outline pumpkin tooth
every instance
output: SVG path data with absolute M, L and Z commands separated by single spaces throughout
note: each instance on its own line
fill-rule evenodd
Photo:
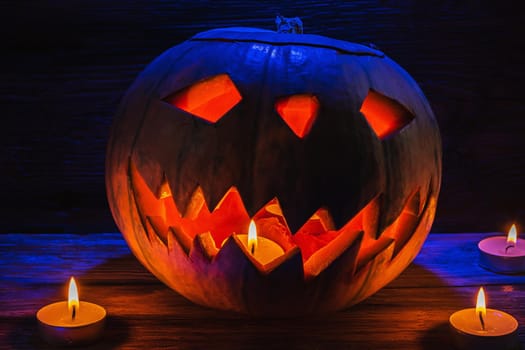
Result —
M 155 199 L 159 199 L 163 189 L 167 185 L 163 182 L 165 182 L 166 176 L 162 168 L 158 165 L 147 165 L 147 171 L 142 171 L 141 162 L 134 161 L 132 156 L 130 157 L 129 164 L 129 174 L 132 184 L 134 188 L 140 188 L 140 193 L 142 196 L 142 192 L 146 192 L 152 195 Z M 142 175 L 143 173 L 148 174 L 147 178 Z
M 228 190 L 214 208 L 212 214 L 216 214 L 222 211 L 234 217 L 241 217 L 249 219 L 249 216 L 247 212 L 242 198 L 236 187 L 232 185 Z
M 392 279 L 392 275 L 387 271 L 387 267 L 391 262 L 393 254 L 395 242 L 391 239 L 382 236 L 378 241 L 379 245 L 370 253 L 363 256 L 360 251 L 358 256 L 357 267 L 353 277 L 352 286 L 346 293 L 352 298 L 345 300 L 353 300 L 352 305 L 368 297 Z
M 433 197 L 432 196 L 432 191 L 434 179 L 434 177 L 431 177 L 426 185 L 421 186 L 420 191 L 420 204 L 419 209 L 418 216 L 422 214 L 424 211 L 427 205 L 428 199 Z
M 244 204 L 240 195 L 236 187 L 235 186 L 231 186 L 222 197 L 216 205 L 213 210 L 214 212 L 218 209 L 222 207 L 225 202 L 227 203 L 233 199 L 231 198 L 233 198 L 242 204 L 244 208 Z
M 274 260 L 263 266 L 263 271 L 267 274 L 273 274 L 278 273 L 279 270 L 288 270 L 287 265 L 295 266 L 291 270 L 295 271 L 300 272 L 301 277 L 304 276 L 304 270 L 302 260 L 301 252 L 300 247 L 294 246 L 283 254 Z
M 321 288 L 322 294 L 318 296 L 319 300 L 323 300 L 324 304 L 323 309 L 336 311 L 340 306 L 340 300 L 349 300 L 347 299 L 341 299 L 341 295 L 349 292 L 347 291 L 354 287 L 354 277 L 357 265 L 357 255 L 361 246 L 363 237 L 363 232 L 361 231 L 342 253 L 338 256 L 322 271 L 309 282 L 313 284 L 322 285 L 328 284 L 333 280 L 339 281 L 346 287 L 332 289 Z
M 379 207 L 379 211 L 377 219 L 377 233 L 374 239 L 379 239 L 384 231 L 390 226 L 393 221 L 398 217 L 399 213 L 392 214 L 389 210 L 391 206 L 389 204 L 390 199 L 389 199 L 387 194 L 383 193 L 378 203 Z M 394 205 L 394 210 L 401 210 L 396 207 Z
M 383 201 L 383 194 L 378 194 L 374 199 L 368 203 L 362 211 L 362 227 L 367 237 L 371 237 L 377 239 L 380 234 L 379 227 L 379 221 L 382 199 Z
M 357 257 L 357 265 L 356 272 L 362 269 L 367 264 L 374 259 L 389 247 L 392 246 L 393 250 L 394 239 L 386 236 L 382 236 L 377 240 L 370 241 L 366 240 L 364 241 L 362 246 Z
M 168 252 L 169 255 L 173 254 L 177 254 L 179 252 L 184 252 L 184 250 L 175 237 L 172 230 L 169 229 L 166 236 L 167 236 L 167 240 Z
M 196 219 L 200 215 L 202 211 L 209 214 L 210 213 L 206 202 L 204 193 L 201 187 L 199 185 L 194 191 L 191 196 L 190 200 L 187 205 L 184 214 L 184 218 L 192 220 Z
M 130 180 L 132 185 L 135 202 L 140 209 L 139 212 L 145 216 L 161 216 L 165 222 L 167 226 L 172 225 L 173 221 L 180 217 L 180 213 L 171 195 L 171 189 L 166 179 L 164 179 L 157 192 L 153 192 L 152 190 L 136 167 L 134 162 L 130 161 Z
M 329 266 L 345 252 L 351 250 L 353 255 L 351 258 L 352 266 L 355 266 L 355 261 L 357 257 L 357 253 L 362 240 L 363 232 L 361 231 L 344 230 L 340 234 L 325 246 L 321 248 L 311 255 L 309 259 L 304 264 L 305 277 L 307 280 L 319 275 L 324 270 Z M 354 247 L 355 243 L 358 246 Z
M 173 227 L 169 227 L 167 234 L 168 252 L 170 253 L 174 250 L 178 250 L 183 251 L 186 256 L 188 256 L 191 249 L 192 243 L 190 237 L 180 230 Z
M 230 191 L 234 186 L 225 185 L 221 185 L 211 186 L 213 188 L 207 188 L 207 187 L 203 185 L 205 184 L 201 185 L 203 192 L 206 205 L 211 210 L 217 207 L 226 195 L 227 196 Z
M 209 231 L 201 234 L 196 235 L 193 241 L 192 249 L 190 251 L 190 259 L 194 261 L 200 260 L 204 260 L 210 262 L 217 254 L 219 250 L 216 246 L 214 240 Z
M 405 208 L 407 204 L 414 194 L 418 191 L 419 187 L 404 190 L 405 194 L 403 197 L 397 196 L 392 197 L 391 193 L 385 192 L 382 196 L 380 204 L 380 214 L 378 220 L 378 233 L 377 238 L 389 229 L 389 228 L 400 216 Z M 417 212 L 417 208 L 413 208 L 412 211 Z
M 158 199 L 162 199 L 170 197 L 172 197 L 172 192 L 168 181 L 165 173 L 163 173 L 163 179 L 158 189 L 157 193 L 157 197 Z
M 395 240 L 395 248 L 393 254 L 394 258 L 409 240 L 415 232 L 415 228 L 418 223 L 419 218 L 420 196 L 418 188 L 408 199 L 400 214 L 396 219 L 384 232 L 384 236 L 389 237 Z
M 167 237 L 168 227 L 163 219 L 159 216 L 147 216 L 146 219 L 147 224 L 146 229 L 148 235 L 148 239 L 151 241 L 155 238 L 160 240 L 164 245 L 167 245 Z
M 344 226 L 344 228 L 364 231 L 364 235 L 365 239 L 377 239 L 380 232 L 378 230 L 378 220 L 380 212 L 381 204 L 383 195 L 380 194 L 375 197 L 362 208 L 360 209 L 358 213 L 347 222 Z

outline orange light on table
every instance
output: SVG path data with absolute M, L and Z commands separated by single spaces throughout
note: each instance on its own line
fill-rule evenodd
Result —
M 484 289 L 480 288 L 477 297 L 476 307 L 461 310 L 456 312 L 451 315 L 449 321 L 452 331 L 454 345 L 459 349 L 515 349 L 519 342 L 517 335 L 518 322 L 514 317 L 509 314 L 499 310 L 491 309 L 486 309 L 486 299 Z
M 512 274 L 525 272 L 525 240 L 518 238 L 517 229 L 514 223 L 509 230 L 507 237 L 501 236 L 489 237 L 479 242 L 478 247 L 480 251 L 480 265 L 485 268 L 498 273 Z
M 252 256 L 256 260 L 263 265 L 264 265 L 283 255 L 284 251 L 282 247 L 271 239 L 257 235 L 257 231 L 255 223 L 252 219 L 249 226 L 248 234 L 241 234 L 237 235 L 240 241 Z
M 43 339 L 49 343 L 55 345 L 83 345 L 91 343 L 98 339 L 102 333 L 104 326 L 106 315 L 106 310 L 102 307 L 96 304 L 79 300 L 77 285 L 73 277 L 71 277 L 68 290 L 68 300 L 54 303 L 44 306 L 38 311 L 36 315 L 39 327 L 39 331 Z

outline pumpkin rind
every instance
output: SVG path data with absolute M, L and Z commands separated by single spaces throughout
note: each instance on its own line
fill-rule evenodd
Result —
M 395 278 L 415 258 L 429 231 L 434 217 L 441 178 L 441 147 L 437 125 L 430 107 L 419 87 L 405 71 L 381 52 L 364 46 L 315 35 L 282 34 L 247 28 L 231 28 L 204 32 L 168 50 L 150 64 L 131 86 L 123 100 L 114 123 L 107 151 L 106 178 L 108 198 L 114 218 L 134 254 L 159 279 L 192 301 L 203 305 L 253 314 L 287 315 L 338 310 L 361 301 Z M 273 199 L 277 199 L 292 233 L 296 232 L 320 207 L 328 210 L 340 235 L 304 262 L 299 248 L 287 248 L 285 256 L 268 271 L 256 264 L 233 237 L 215 251 L 211 247 L 214 240 L 204 233 L 191 237 L 179 232 L 146 211 L 147 201 L 172 200 L 171 204 L 183 216 L 197 189 L 211 212 L 232 187 L 237 188 L 248 216 L 252 217 Z M 167 97 L 198 82 L 226 73 L 241 95 L 241 100 L 212 125 L 166 102 Z M 406 108 L 415 118 L 385 138 L 379 138 L 359 110 L 370 91 L 384 95 Z M 309 132 L 300 139 L 274 109 L 277 99 L 294 95 L 313 95 L 319 103 L 318 112 Z M 167 191 L 173 198 L 161 198 Z

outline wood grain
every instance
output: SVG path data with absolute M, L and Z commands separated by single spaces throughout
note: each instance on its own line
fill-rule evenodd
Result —
M 522 94 L 525 76 L 522 62 L 525 58 L 523 14 L 504 1 L 329 1 L 199 1 L 127 0 L 76 2 L 61 0 L 35 2 L 11 1 L 2 3 L 0 14 L 0 30 L 4 33 L 0 61 L 0 113 L 4 121 L 0 132 L 0 196 L 7 205 L 0 213 L 1 232 L 104 232 L 116 230 L 105 199 L 104 178 L 104 156 L 111 122 L 121 98 L 138 73 L 161 52 L 201 31 L 218 27 L 245 26 L 274 29 L 274 15 L 300 16 L 306 32 L 354 42 L 373 43 L 408 71 L 421 86 L 436 114 L 444 142 L 444 174 L 435 227 L 435 232 L 447 232 L 504 230 L 511 222 L 525 216 L 524 148 L 525 112 Z
M 52 349 L 41 341 L 36 331 L 35 312 L 44 305 L 65 298 L 65 285 L 68 277 L 73 274 L 77 277 L 80 287 L 80 298 L 106 306 L 109 316 L 106 331 L 101 341 L 85 349 L 122 349 L 165 348 L 188 349 L 216 348 L 221 349 L 384 349 L 451 349 L 448 325 L 448 318 L 454 311 L 472 306 L 479 285 L 486 287 L 489 306 L 511 313 L 520 322 L 519 335 L 521 343 L 525 345 L 525 275 L 510 276 L 494 274 L 478 267 L 477 242 L 488 234 L 431 234 L 414 263 L 394 281 L 364 302 L 344 311 L 323 316 L 285 319 L 254 319 L 235 314 L 216 311 L 192 304 L 156 280 L 131 255 L 120 234 L 109 233 L 97 235 L 51 234 L 44 235 L 16 234 L 0 236 L 0 349 Z

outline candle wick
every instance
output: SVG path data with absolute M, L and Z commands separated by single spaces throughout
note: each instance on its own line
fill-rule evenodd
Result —
M 483 331 L 485 331 L 485 323 L 484 321 L 482 312 L 480 310 L 479 315 L 479 317 L 481 325 Z
M 76 307 L 74 304 L 72 307 L 72 319 L 74 320 L 76 316 Z
M 511 244 L 507 246 L 506 245 L 505 252 L 507 254 L 508 249 L 513 248 L 514 248 L 514 244 Z
M 251 247 L 251 254 L 254 255 L 255 249 L 255 244 L 252 244 Z

